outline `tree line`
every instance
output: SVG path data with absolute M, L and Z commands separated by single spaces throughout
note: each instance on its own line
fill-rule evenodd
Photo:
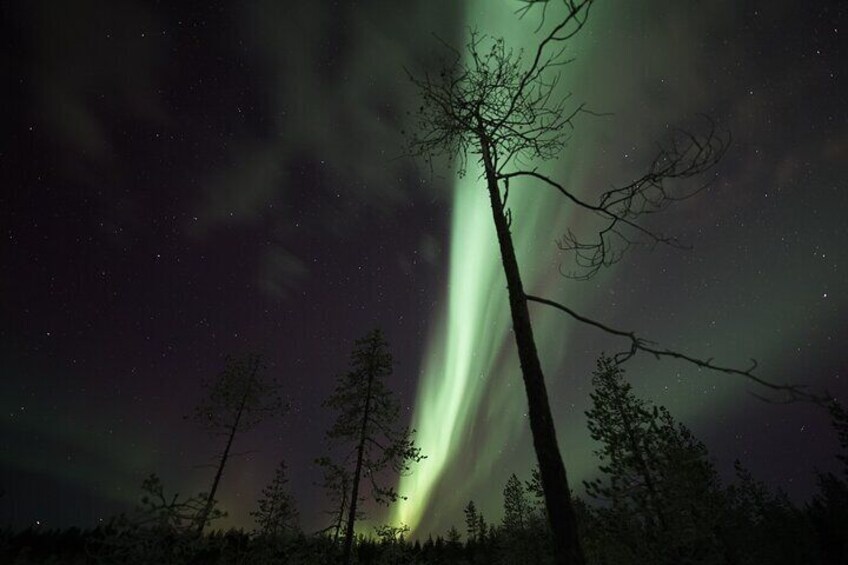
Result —
M 185 498 L 166 495 L 161 481 L 154 474 L 144 481 L 138 508 L 92 530 L 4 532 L 0 549 L 4 562 L 25 564 L 45 562 L 80 563 L 263 563 L 484 564 L 524 565 L 554 563 L 555 545 L 546 510 L 540 470 L 534 466 L 524 481 L 513 473 L 504 484 L 502 514 L 498 522 L 488 521 L 472 499 L 464 509 L 464 529 L 453 526 L 433 538 L 409 540 L 405 525 L 382 525 L 369 534 L 355 534 L 352 525 L 362 514 L 360 505 L 365 493 L 388 504 L 401 496 L 375 479 L 368 489 L 355 489 L 356 480 L 385 469 L 408 473 L 411 463 L 422 457 L 411 439 L 411 430 L 396 427 L 396 405 L 381 379 L 391 373 L 391 360 L 381 333 L 375 331 L 356 343 L 350 372 L 342 376 L 325 406 L 343 408 L 327 439 L 349 444 L 349 458 L 320 460 L 333 506 L 328 527 L 310 534 L 301 530 L 296 498 L 288 489 L 287 466 L 282 462 L 255 504 L 253 531 L 205 528 L 224 515 L 208 492 Z M 780 489 L 771 489 L 736 460 L 734 481 L 724 485 L 704 444 L 667 409 L 636 396 L 619 363 L 607 356 L 601 356 L 593 373 L 592 407 L 585 413 L 589 432 L 596 444 L 597 470 L 594 478 L 584 482 L 585 496 L 570 495 L 587 563 L 600 565 L 661 564 L 787 564 L 836 565 L 848 562 L 848 413 L 837 401 L 830 404 L 831 422 L 840 446 L 837 472 L 817 472 L 817 494 L 799 506 Z M 228 365 L 226 380 L 233 378 L 231 371 L 257 378 L 252 363 Z M 391 442 L 367 448 L 371 438 L 384 435 L 384 424 Z M 220 482 L 222 465 L 217 465 L 214 480 Z M 232 428 L 227 428 L 227 445 L 231 446 Z M 248 407 L 242 392 L 237 405 Z
M 393 488 L 399 474 L 410 473 L 412 464 L 424 458 L 413 441 L 414 431 L 401 425 L 399 404 L 387 382 L 392 374 L 392 358 L 384 335 L 378 328 L 355 342 L 348 371 L 337 378 L 336 387 L 321 406 L 337 415 L 326 436 L 329 453 L 314 462 L 323 472 L 322 484 L 332 504 L 330 524 L 307 543 L 299 524 L 296 499 L 288 488 L 288 470 L 285 460 L 279 462 L 271 482 L 263 489 L 250 514 L 256 525 L 252 533 L 209 531 L 224 516 L 217 497 L 240 435 L 288 411 L 288 406 L 282 399 L 278 383 L 269 374 L 260 354 L 227 356 L 224 369 L 203 384 L 204 396 L 189 418 L 222 442 L 208 491 L 189 496 L 167 493 L 160 477 L 152 473 L 142 483 L 138 505 L 132 512 L 120 514 L 87 533 L 73 528 L 61 534 L 32 529 L 20 533 L 4 530 L 0 556 L 14 557 L 15 562 L 28 563 L 29 555 L 46 552 L 52 557 L 68 558 L 61 551 L 77 552 L 80 562 L 109 563 L 185 563 L 230 562 L 223 548 L 235 539 L 239 548 L 248 548 L 257 562 L 277 562 L 289 539 L 299 539 L 299 548 L 319 547 L 350 564 L 356 539 L 354 529 L 356 521 L 364 517 L 362 503 L 369 499 L 387 506 L 401 497 Z M 309 550 L 310 559 L 315 558 L 315 551 Z

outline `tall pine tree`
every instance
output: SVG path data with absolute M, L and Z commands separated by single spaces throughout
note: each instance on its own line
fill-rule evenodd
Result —
M 279 395 L 276 382 L 265 375 L 265 366 L 260 355 L 256 354 L 226 357 L 226 368 L 213 379 L 204 383 L 205 397 L 195 408 L 194 419 L 211 434 L 226 437 L 226 441 L 218 463 L 206 503 L 197 520 L 197 535 L 201 534 L 208 521 L 215 504 L 215 498 L 226 465 L 229 460 L 236 435 L 253 429 L 266 418 L 284 413 L 288 409 Z
M 385 486 L 380 479 L 388 471 L 397 474 L 409 472 L 411 463 L 423 458 L 411 437 L 413 432 L 399 425 L 400 407 L 385 381 L 392 375 L 392 359 L 381 330 L 374 330 L 364 338 L 357 341 L 351 357 L 351 371 L 339 377 L 335 390 L 323 405 L 337 412 L 337 418 L 327 435 L 331 442 L 352 446 L 348 456 L 341 465 L 352 469 L 351 493 L 348 499 L 346 530 L 343 549 L 343 563 L 350 564 L 354 538 L 354 525 L 358 515 L 358 504 L 361 498 L 361 481 L 367 478 L 371 497 L 379 503 L 389 504 L 400 496 L 393 488 Z

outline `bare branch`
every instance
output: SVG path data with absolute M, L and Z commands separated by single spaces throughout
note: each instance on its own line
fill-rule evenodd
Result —
M 469 155 L 482 155 L 481 139 L 485 139 L 497 170 L 513 162 L 521 163 L 525 160 L 555 158 L 564 149 L 567 138 L 564 132 L 566 127 L 573 129 L 573 121 L 577 115 L 586 111 L 582 104 L 570 110 L 565 106 L 571 95 L 558 96 L 559 69 L 573 60 L 565 57 L 563 49 L 538 49 L 529 67 L 523 61 L 522 52 L 509 49 L 502 39 L 494 39 L 471 30 L 464 59 L 454 51 L 438 76 L 425 72 L 419 78 L 408 73 L 411 81 L 421 93 L 422 101 L 414 118 L 414 132 L 410 135 L 407 153 L 412 156 L 420 156 L 431 165 L 433 157 L 441 155 L 457 160 L 460 174 L 464 173 Z M 556 39 L 555 33 L 573 23 L 586 21 L 583 11 L 592 0 L 586 0 L 547 37 L 546 45 Z
M 547 299 L 530 295 L 525 295 L 527 300 L 549 306 L 564 312 L 579 322 L 592 326 L 612 335 L 624 338 L 630 341 L 630 350 L 618 353 L 614 358 L 617 363 L 622 363 L 630 359 L 639 351 L 651 354 L 658 359 L 665 357 L 682 360 L 701 368 L 717 372 L 744 377 L 763 387 L 785 395 L 783 400 L 772 400 L 753 393 L 758 398 L 772 402 L 787 402 L 806 401 L 821 405 L 825 404 L 831 400 L 829 396 L 816 394 L 806 391 L 803 386 L 788 384 L 776 384 L 754 374 L 758 363 L 752 359 L 750 368 L 743 369 L 715 364 L 711 358 L 705 360 L 672 350 L 658 347 L 652 342 L 639 337 L 633 332 L 616 329 L 580 314 L 560 303 Z
M 644 175 L 626 185 L 603 192 L 595 204 L 580 198 L 572 191 L 536 170 L 520 170 L 499 174 L 499 179 L 505 181 L 514 178 L 526 177 L 540 181 L 557 190 L 574 204 L 602 219 L 602 225 L 594 239 L 587 240 L 568 230 L 557 242 L 560 249 L 573 254 L 576 271 L 561 274 L 573 279 L 584 280 L 591 278 L 602 268 L 617 263 L 632 245 L 654 246 L 660 244 L 682 249 L 687 248 L 675 238 L 646 227 L 637 221 L 640 217 L 661 211 L 673 203 L 690 198 L 708 186 L 708 182 L 687 191 L 677 191 L 669 184 L 704 174 L 718 163 L 730 144 L 730 134 L 718 134 L 712 120 L 704 116 L 709 125 L 708 131 L 700 136 L 679 129 L 666 147 L 662 147 Z
M 549 57 L 544 54 L 551 42 L 566 42 L 577 34 L 586 23 L 593 0 L 584 0 L 580 2 L 566 1 L 567 11 L 566 15 L 538 45 L 533 61 L 530 67 L 522 76 L 509 107 L 504 115 L 505 120 L 519 105 L 527 86 L 539 81 L 546 70 L 552 66 L 552 62 L 557 61 L 561 52 Z M 537 3 L 531 0 L 530 4 Z M 543 18 L 545 12 L 543 8 Z

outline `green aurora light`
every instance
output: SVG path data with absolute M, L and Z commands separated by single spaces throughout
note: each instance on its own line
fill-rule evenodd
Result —
M 481 181 L 482 168 L 469 159 L 466 174 L 456 181 L 452 211 L 448 288 L 446 295 L 446 314 L 438 321 L 425 356 L 412 425 L 417 431 L 416 440 L 427 457 L 410 476 L 402 478 L 398 490 L 411 496 L 398 504 L 393 521 L 409 525 L 414 531 L 420 524 L 430 501 L 448 470 L 461 466 L 466 484 L 487 481 L 503 453 L 500 448 L 526 434 L 526 398 L 520 378 L 508 310 L 505 282 L 487 194 Z M 513 237 L 526 287 L 533 291 L 550 291 L 559 280 L 556 258 L 549 252 L 529 264 L 525 259 L 536 249 L 552 250 L 554 235 L 547 226 L 564 226 L 569 212 L 553 194 L 516 183 L 509 200 L 515 219 Z M 492 37 L 504 37 L 508 45 L 530 49 L 538 36 L 534 31 L 539 22 L 530 16 L 520 21 L 515 15 L 515 2 L 468 1 L 467 22 Z M 545 335 L 563 339 L 562 327 L 555 334 L 550 326 L 557 316 L 546 315 L 533 319 L 543 352 L 563 348 Z M 458 501 L 428 508 L 437 523 L 454 518 Z
M 399 492 L 408 497 L 392 510 L 391 522 L 407 524 L 418 535 L 441 532 L 462 520 L 462 508 L 471 498 L 491 521 L 501 516 L 501 489 L 510 472 L 526 477 L 535 460 L 525 415 L 526 401 L 510 326 L 504 278 L 488 202 L 477 163 L 469 162 L 466 175 L 456 181 L 452 207 L 449 271 L 443 316 L 436 320 L 424 357 L 412 422 L 417 442 L 428 457 L 399 482 Z M 613 119 L 580 120 L 563 157 L 540 168 L 576 190 L 604 189 L 640 173 L 669 127 L 712 107 L 705 73 L 696 63 L 705 56 L 695 37 L 734 23 L 726 5 L 703 8 L 696 17 L 681 17 L 687 8 L 663 2 L 644 4 L 610 0 L 596 3 L 586 27 L 569 45 L 566 55 L 577 59 L 562 70 L 561 95 L 573 91 L 575 104 L 588 101 L 593 109 L 616 112 Z M 756 318 L 738 319 L 750 306 L 739 305 L 717 312 L 691 292 L 690 301 L 668 305 L 675 318 L 660 321 L 623 296 L 613 295 L 619 278 L 629 279 L 655 257 L 635 254 L 614 269 L 607 269 L 590 283 L 571 284 L 563 280 L 555 240 L 567 229 L 591 229 L 584 215 L 575 215 L 558 195 L 540 186 L 515 184 L 510 191 L 515 248 L 528 292 L 565 302 L 587 313 L 600 312 L 604 321 L 650 330 L 648 337 L 693 353 L 745 366 L 750 356 L 760 359 L 764 374 L 781 363 L 780 346 L 790 336 L 771 334 L 780 310 L 756 311 Z M 582 411 L 587 408 L 591 363 L 602 350 L 620 350 L 622 344 L 590 330 L 570 337 L 571 324 L 562 314 L 535 305 L 530 310 L 566 467 L 574 489 L 593 472 L 595 462 Z M 673 363 L 640 358 L 628 368 L 638 392 L 659 400 L 691 426 L 706 418 L 722 420 L 739 407 L 747 384 Z M 517 2 L 472 0 L 466 3 L 466 24 L 528 53 L 538 41 L 538 17 L 517 18 Z M 662 217 L 671 233 L 684 234 L 697 222 L 700 205 L 696 199 Z M 704 262 L 711 273 L 727 264 L 726 250 L 707 249 Z M 735 288 L 756 288 L 760 283 L 734 274 Z M 781 279 L 778 266 L 768 266 L 771 280 Z M 704 402 L 705 389 L 709 389 L 710 402 Z

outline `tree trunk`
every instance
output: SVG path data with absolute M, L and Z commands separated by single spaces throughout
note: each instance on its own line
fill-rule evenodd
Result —
M 335 531 L 333 540 L 335 545 L 336 543 L 337 545 L 343 522 L 345 510 L 346 510 L 347 502 L 346 495 L 347 497 L 347 485 L 343 483 L 342 487 L 341 500 L 339 511 L 337 517 L 337 521 L 335 527 Z
M 548 517 L 553 538 L 554 560 L 557 565 L 583 565 L 585 561 L 579 539 L 575 514 L 571 502 L 566 472 L 559 450 L 555 428 L 550 409 L 544 378 L 533 335 L 526 298 L 497 180 L 494 163 L 488 141 L 481 135 L 480 140 L 488 190 L 507 284 L 513 327 L 528 403 L 530 424 L 534 447 L 538 460 Z
M 358 492 L 363 460 L 370 406 L 372 386 L 374 375 L 374 370 L 370 370 L 368 377 L 368 384 L 358 448 L 357 449 L 357 460 L 352 485 L 351 498 L 349 502 L 349 510 L 342 564 L 349 565 L 352 551 Z
M 221 479 L 224 467 L 228 459 L 229 453 L 243 413 L 249 392 L 258 368 L 258 361 L 252 371 L 251 376 L 242 398 L 234 421 L 229 433 L 228 440 L 218 466 L 209 495 L 208 495 L 204 509 L 198 520 L 197 535 L 200 536 L 205 528 L 206 522 L 214 504 L 214 498 Z

